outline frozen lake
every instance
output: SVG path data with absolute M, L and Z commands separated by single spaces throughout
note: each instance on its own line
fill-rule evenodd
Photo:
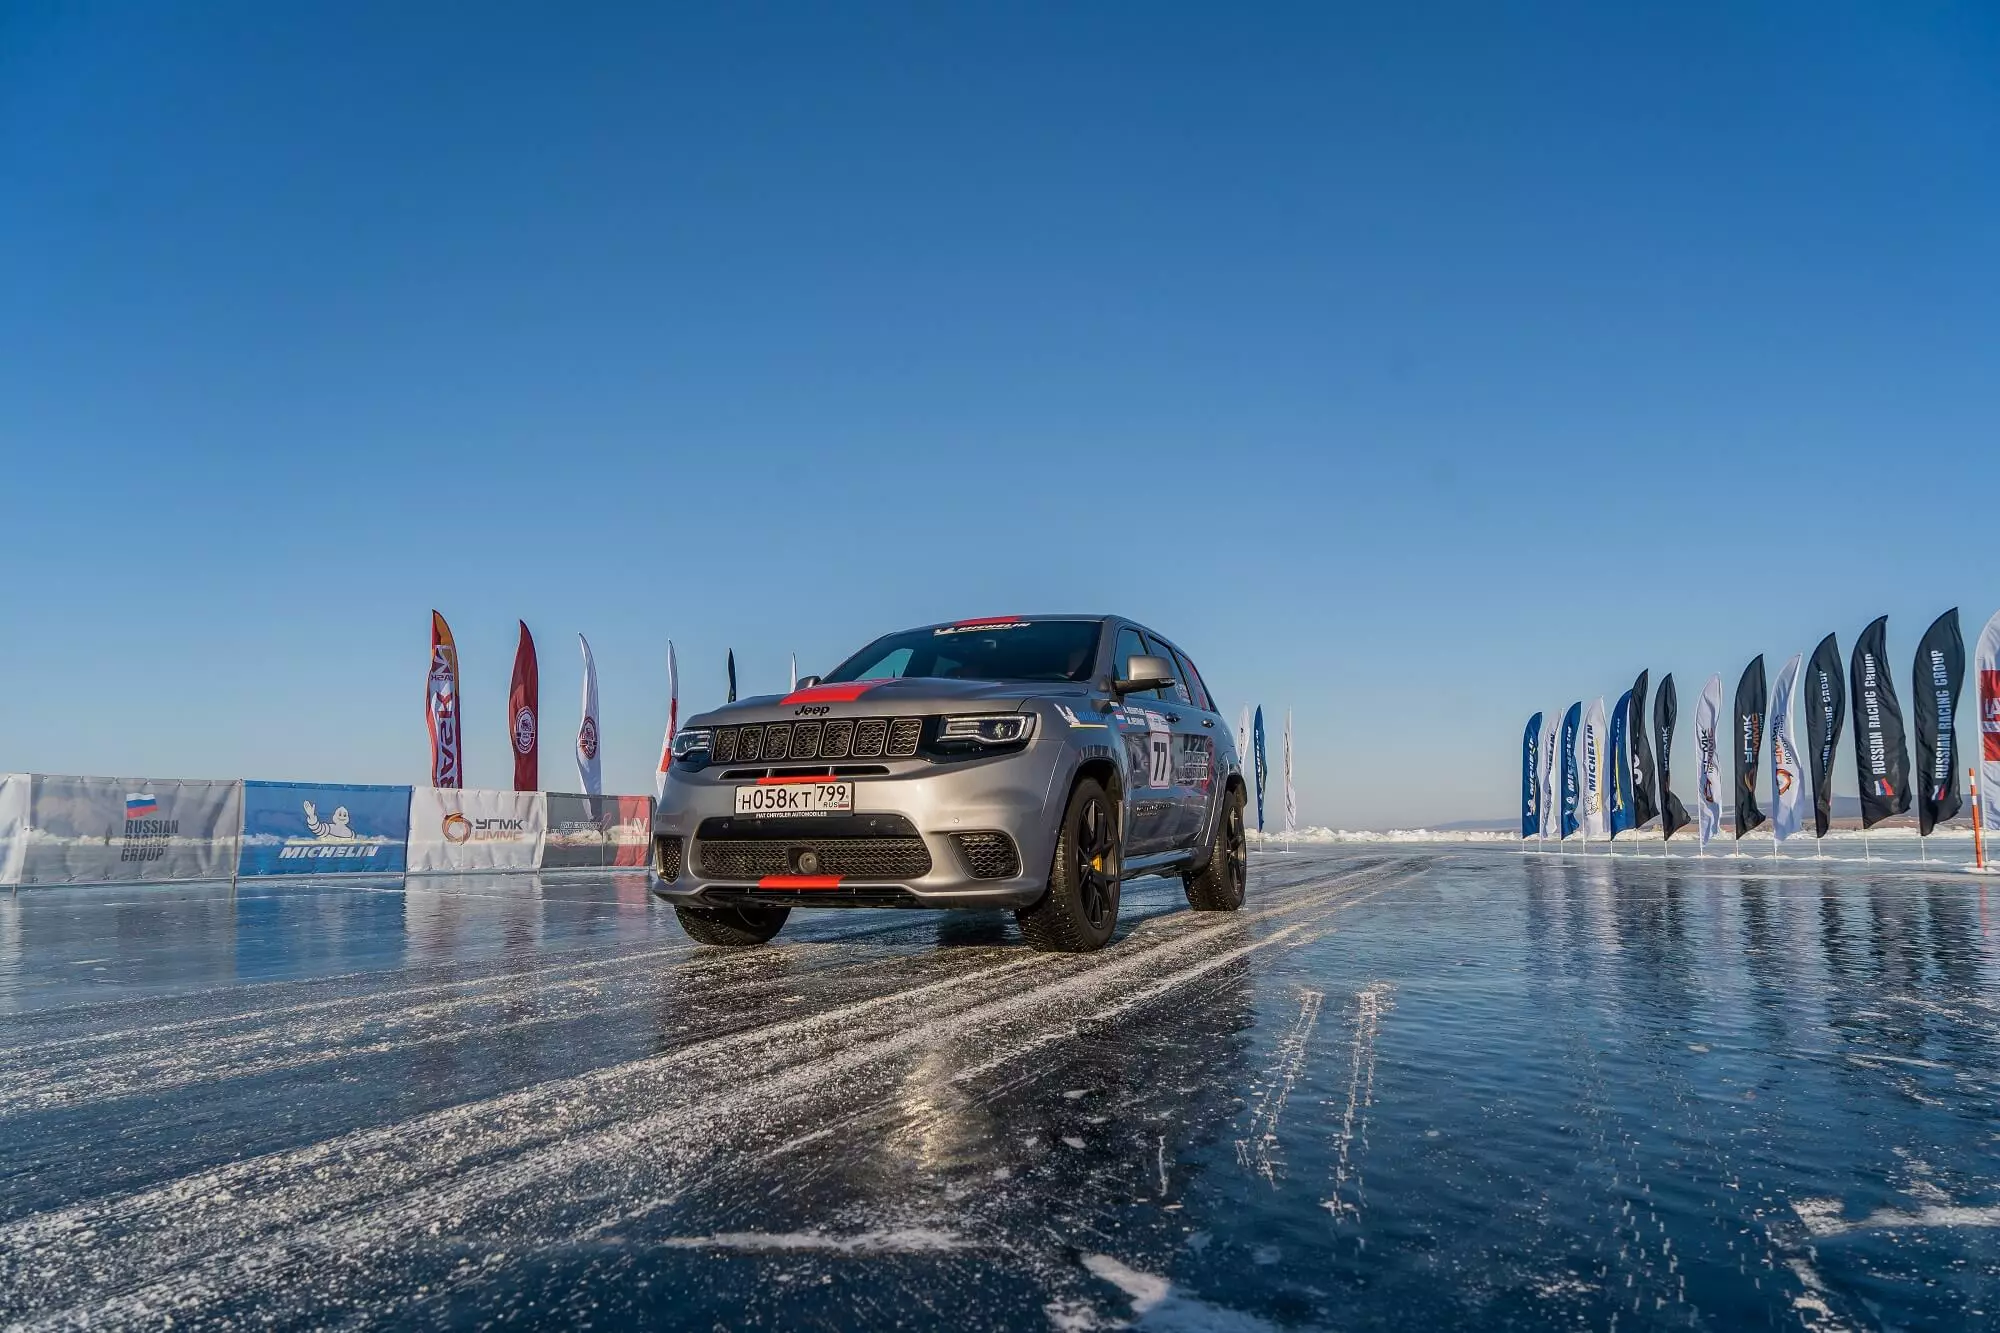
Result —
M 33 890 L 0 899 L 0 1321 L 103 1326 L 209 1323 L 877 1328 L 1432 1328 L 1441 1326 L 1951 1328 L 1993 1324 L 2000 1305 L 2000 976 L 1984 880 L 1915 865 L 1533 856 L 1491 847 L 1411 845 L 1258 853 L 1245 913 L 1190 915 L 1175 881 L 1129 883 L 1120 939 L 1090 958 L 1032 955 L 1005 918 L 883 912 L 800 912 L 771 948 L 737 953 L 694 948 L 636 877 L 505 877 L 178 889 Z

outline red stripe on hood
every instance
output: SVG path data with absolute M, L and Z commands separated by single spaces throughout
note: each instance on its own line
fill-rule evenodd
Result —
M 839 703 L 854 702 L 884 682 L 876 680 L 850 683 L 816 685 L 794 691 L 780 701 L 781 705 L 805 703 Z
M 833 876 L 781 875 L 763 877 L 758 882 L 758 887 L 766 889 L 810 890 L 824 890 L 838 888 L 844 877 Z

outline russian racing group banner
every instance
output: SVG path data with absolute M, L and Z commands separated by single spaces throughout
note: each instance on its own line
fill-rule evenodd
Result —
M 411 787 L 286 783 L 247 781 L 243 785 L 243 833 L 238 872 L 245 877 L 284 875 L 404 871 L 411 807 Z
M 242 824 L 242 787 L 235 781 L 192 781 L 54 776 L 28 775 L 27 822 L 11 857 L 20 884 L 65 884 L 232 878 Z
M 647 865 L 652 809 L 651 798 L 640 796 L 595 796 L 551 793 L 546 795 L 546 833 L 540 865 L 549 868 L 640 867 Z
M 542 792 L 519 792 L 484 789 L 448 789 L 420 787 L 413 789 L 410 797 L 407 869 L 412 872 L 487 870 L 532 870 L 539 866 L 547 824 L 547 798 Z
M 0 885 L 148 882 L 298 875 L 643 867 L 647 865 L 654 800 L 646 796 L 597 796 L 322 783 L 191 781 L 0 774 Z

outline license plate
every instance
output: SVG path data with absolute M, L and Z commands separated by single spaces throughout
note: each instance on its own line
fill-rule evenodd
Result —
M 854 782 L 833 782 L 772 783 L 736 787 L 734 808 L 737 815 L 809 815 L 847 813 L 853 810 Z

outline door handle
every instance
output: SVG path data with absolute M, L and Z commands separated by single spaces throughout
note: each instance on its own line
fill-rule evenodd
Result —
M 1179 716 L 1170 713 L 1165 715 L 1167 721 L 1171 724 L 1177 725 L 1181 720 Z
M 1203 718 L 1201 724 L 1205 727 L 1212 728 L 1215 724 L 1213 718 Z

